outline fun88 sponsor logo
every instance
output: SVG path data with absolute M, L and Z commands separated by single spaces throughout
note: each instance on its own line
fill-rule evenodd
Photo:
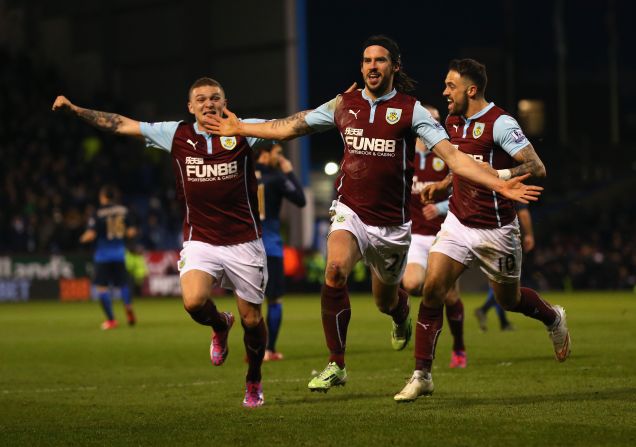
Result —
M 370 138 L 348 135 L 344 137 L 347 146 L 356 151 L 382 152 L 393 153 L 395 152 L 396 144 L 396 140 L 389 140 L 377 138 Z
M 189 181 L 206 181 L 223 180 L 235 177 L 238 171 L 238 161 L 234 161 L 229 163 L 221 163 L 204 165 L 192 164 L 186 166 L 186 172 Z

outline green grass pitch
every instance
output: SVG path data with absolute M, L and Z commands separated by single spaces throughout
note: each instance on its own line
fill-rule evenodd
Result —
M 192 322 L 177 299 L 141 299 L 136 302 L 139 324 L 136 328 L 121 327 L 111 332 L 100 332 L 101 312 L 96 303 L 71 303 L 37 302 L 0 305 L 0 446 L 39 445 L 179 445 L 408 446 L 443 446 L 456 445 L 503 446 L 636 445 L 636 295 L 627 293 L 545 294 L 545 298 L 566 308 L 573 346 L 571 359 L 561 365 L 555 361 L 546 331 L 537 321 L 510 314 L 517 331 L 499 332 L 494 311 L 490 314 L 490 331 L 480 333 L 472 313 L 483 297 L 475 295 L 465 295 L 465 333 L 468 355 L 468 369 L 449 370 L 450 336 L 446 322 L 439 344 L 433 374 L 436 390 L 434 395 L 411 404 L 397 404 L 391 399 L 411 373 L 413 345 L 398 353 L 390 350 L 390 319 L 377 311 L 369 295 L 352 295 L 352 319 L 349 330 L 347 364 L 349 383 L 326 394 L 309 393 L 306 386 L 313 372 L 326 366 L 326 350 L 320 320 L 319 296 L 286 296 L 279 348 L 287 357 L 282 361 L 263 365 L 265 407 L 245 410 L 241 405 L 246 368 L 240 323 L 230 333 L 230 356 L 223 367 L 213 367 L 209 360 L 209 330 Z M 218 299 L 219 309 L 237 310 L 232 298 Z M 123 314 L 120 303 L 115 303 L 118 316 Z M 411 314 L 416 317 L 417 300 Z

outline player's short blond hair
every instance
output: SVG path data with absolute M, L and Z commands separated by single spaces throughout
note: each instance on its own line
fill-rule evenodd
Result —
M 207 77 L 203 77 L 198 79 L 190 86 L 188 94 L 188 100 L 189 100 L 194 89 L 203 86 L 209 86 L 218 87 L 222 92 L 225 97 L 225 92 L 222 86 L 219 82 L 214 79 Z

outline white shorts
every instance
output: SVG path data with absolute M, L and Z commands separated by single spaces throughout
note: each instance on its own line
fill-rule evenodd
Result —
M 198 241 L 184 241 L 178 264 L 178 268 L 181 276 L 191 270 L 198 270 L 208 273 L 216 279 L 216 285 L 223 288 L 233 290 L 237 296 L 246 301 L 256 304 L 262 303 L 264 299 L 264 293 L 268 277 L 265 249 L 261 239 L 239 244 L 224 246 L 213 245 Z
M 416 263 L 422 266 L 425 271 L 427 267 L 429 252 L 435 239 L 435 236 L 429 235 L 412 234 L 412 241 L 408 252 L 407 263 L 408 264 Z
M 519 280 L 521 271 L 522 257 L 522 252 L 519 225 L 516 217 L 513 222 L 500 228 L 488 229 L 478 229 L 465 226 L 453 214 L 449 212 L 434 242 L 430 252 L 439 252 L 467 266 L 476 262 L 489 279 L 498 283 L 513 283 Z
M 335 213 L 332 218 L 329 234 L 337 230 L 346 230 L 353 234 L 357 241 L 364 261 L 375 273 L 384 284 L 397 284 L 401 281 L 406 265 L 406 259 L 411 239 L 411 222 L 397 226 L 372 226 L 364 224 L 355 212 L 345 205 L 339 202 L 335 206 Z

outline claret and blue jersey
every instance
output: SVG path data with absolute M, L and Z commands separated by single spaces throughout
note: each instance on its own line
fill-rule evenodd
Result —
M 344 150 L 341 174 L 336 178 L 335 186 L 341 201 L 354 210 L 365 224 L 377 226 L 402 225 L 410 220 L 410 206 L 415 138 L 419 136 L 429 149 L 448 137 L 444 129 L 414 97 L 393 90 L 373 101 L 362 89 L 343 94 L 306 115 L 305 120 L 314 130 L 323 131 L 337 126 L 344 143 Z
M 160 148 L 171 153 L 175 175 L 177 197 L 184 207 L 183 240 L 204 242 L 214 245 L 230 245 L 256 240 L 261 234 L 261 225 L 258 212 L 257 197 L 257 183 L 254 172 L 254 163 L 251 149 L 267 141 L 258 138 L 232 137 L 222 137 L 201 131 L 196 123 L 171 122 L 147 123 L 141 122 L 140 129 L 148 146 Z M 244 120 L 248 122 L 261 122 L 264 120 Z
M 468 118 L 451 114 L 446 121 L 446 127 L 453 144 L 461 151 L 469 155 L 479 162 L 487 162 L 495 169 L 507 169 L 517 165 L 513 157 L 529 143 L 516 120 L 506 112 L 490 102 L 485 108 Z M 477 228 L 497 228 L 508 224 L 515 219 L 516 213 L 512 201 L 483 186 L 474 183 L 456 174 L 453 178 L 453 193 L 450 200 L 450 211 L 465 225 Z

